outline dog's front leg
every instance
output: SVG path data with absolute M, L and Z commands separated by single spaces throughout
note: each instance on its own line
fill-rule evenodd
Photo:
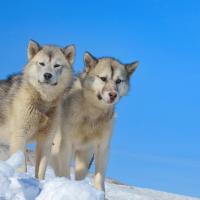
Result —
M 90 164 L 91 160 L 93 156 L 93 152 L 88 148 L 86 149 L 76 151 L 75 156 L 75 179 L 77 180 L 81 180 L 85 178 L 88 173 L 88 168 Z
M 22 151 L 24 154 L 24 162 L 23 162 L 21 167 L 16 170 L 19 172 L 25 172 L 27 171 L 26 160 L 26 141 L 25 134 L 21 133 L 15 133 L 11 135 L 10 148 L 10 153 L 11 155 L 17 152 L 18 151 Z
M 44 179 L 47 166 L 51 150 L 52 143 L 53 139 L 53 137 L 47 135 L 46 138 L 40 138 L 40 140 L 37 146 L 36 153 L 37 153 L 36 158 L 36 164 L 35 177 L 41 180 Z
M 105 172 L 107 164 L 108 156 L 109 146 L 107 142 L 105 143 L 107 144 L 103 143 L 106 142 L 104 141 L 99 144 L 95 145 L 95 171 L 94 184 L 97 189 L 105 191 L 105 182 L 104 184 L 105 178 Z
M 66 178 L 70 178 L 70 171 L 71 163 L 73 155 L 73 148 L 71 143 L 67 142 L 63 142 L 63 144 L 61 146 L 60 154 L 57 154 L 57 159 L 59 168 L 55 169 L 56 176 L 62 177 L 63 176 L 68 177 Z
M 35 154 L 36 159 L 35 162 L 35 177 L 38 178 L 39 168 L 40 163 L 41 159 L 42 148 L 43 144 L 43 140 L 37 139 L 37 142 Z

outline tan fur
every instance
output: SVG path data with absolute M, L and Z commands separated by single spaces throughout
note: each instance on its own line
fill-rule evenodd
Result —
M 23 75 L 15 76 L 22 81 L 15 90 L 12 97 L 6 97 L 10 103 L 6 105 L 6 110 L 4 113 L 0 113 L 6 119 L 0 125 L 1 134 L 7 135 L 8 142 L 10 143 L 10 152 L 12 154 L 19 150 L 25 152 L 27 143 L 35 139 L 37 143 L 36 154 L 36 161 L 35 174 L 37 178 L 42 179 L 44 178 L 46 168 L 51 147 L 56 130 L 60 120 L 61 107 L 61 103 L 63 99 L 63 95 L 66 88 L 70 86 L 72 77 L 72 71 L 71 66 L 73 62 L 74 54 L 74 47 L 72 46 L 62 49 L 55 46 L 46 46 L 42 47 L 35 42 L 31 41 L 28 48 L 28 54 L 29 62 L 25 67 Z M 51 72 L 53 75 L 52 80 L 47 83 L 43 81 L 44 77 L 43 76 L 45 72 Z M 63 66 L 58 69 L 53 66 L 57 63 Z M 26 165 L 25 162 L 20 171 L 26 171 Z M 41 66 L 40 62 L 43 62 L 45 66 Z M 13 78 L 12 80 L 14 84 L 16 80 Z M 3 130 L 5 126 L 7 130 Z M 10 92 L 12 86 L 9 89 Z
M 93 154 L 95 158 L 95 173 L 94 184 L 97 189 L 105 190 L 104 182 L 105 176 L 105 171 L 107 163 L 109 147 L 112 134 L 112 128 L 113 124 L 115 103 L 120 99 L 120 97 L 125 95 L 128 89 L 129 78 L 131 74 L 137 66 L 136 62 L 130 65 L 131 66 L 121 64 L 119 61 L 111 58 L 107 58 L 97 59 L 88 53 L 86 53 L 84 58 L 86 65 L 85 70 L 75 82 L 71 92 L 65 98 L 63 105 L 62 121 L 60 128 L 55 138 L 52 150 L 53 158 L 53 166 L 57 176 L 70 176 L 70 165 L 75 155 L 76 180 L 84 179 L 88 172 L 88 167 Z M 115 100 L 111 101 L 108 96 L 109 92 L 114 92 L 118 95 Z M 122 80 L 121 84 L 116 84 L 116 80 L 120 78 Z M 106 82 L 102 81 L 102 77 L 106 77 Z

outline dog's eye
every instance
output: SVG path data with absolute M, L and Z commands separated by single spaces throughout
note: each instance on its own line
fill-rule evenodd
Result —
M 104 82 L 108 81 L 107 80 L 107 78 L 105 77 L 98 77 Z
M 54 68 L 57 68 L 61 66 L 60 64 L 56 64 L 55 63 Z
M 44 66 L 45 66 L 45 63 L 43 62 L 39 62 L 39 65 Z
M 119 84 L 123 81 L 121 79 L 117 79 L 116 82 L 116 84 Z

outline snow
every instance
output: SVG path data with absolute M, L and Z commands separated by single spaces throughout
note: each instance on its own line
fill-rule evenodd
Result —
M 153 190 L 140 188 L 124 185 L 118 185 L 110 183 L 107 182 L 106 186 L 106 190 L 107 198 L 110 200 L 200 200 L 200 198 L 196 198 L 188 197 L 180 195 L 173 194 L 164 192 L 161 192 Z
M 68 180 L 65 178 L 53 178 L 55 179 L 48 181 L 45 185 L 44 183 L 43 189 L 39 196 L 35 199 L 38 200 L 47 200 L 45 199 L 52 200 L 56 200 L 54 199 L 63 200 L 67 199 L 72 200 L 103 200 L 104 195 L 103 192 L 99 191 L 98 191 L 86 182 L 84 181 L 72 181 Z
M 46 179 L 42 181 L 40 181 L 34 178 L 34 169 L 32 166 L 28 166 L 28 173 L 18 173 L 14 171 L 20 166 L 24 159 L 23 152 L 18 152 L 12 156 L 6 161 L 0 161 L 0 200 L 67 200 L 104 200 L 104 193 L 101 191 L 95 189 L 91 184 L 92 180 L 91 178 L 86 178 L 85 180 L 81 181 L 70 180 L 63 177 L 59 178 L 55 176 L 51 168 L 47 168 Z M 111 181 L 106 181 L 106 193 L 107 199 L 112 200 L 200 200 L 200 199 L 178 195 L 155 191 L 154 190 L 144 189 L 123 185 L 117 184 Z
M 0 200 L 35 200 L 33 199 L 40 200 L 66 200 L 64 199 L 71 200 L 103 200 L 104 196 L 104 193 L 95 189 L 89 182 L 85 180 L 81 181 L 71 181 L 66 178 L 62 177 L 63 178 L 54 177 L 52 170 L 48 169 L 47 172 L 47 176 L 48 178 L 44 181 L 39 181 L 33 177 L 34 171 L 33 167 L 29 167 L 28 173 L 15 173 L 16 169 L 20 166 L 24 159 L 23 152 L 18 152 L 6 161 L 0 161 Z

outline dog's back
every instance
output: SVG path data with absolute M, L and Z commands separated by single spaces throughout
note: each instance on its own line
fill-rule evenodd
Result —
M 5 80 L 0 80 L 0 102 L 5 102 L 3 101 L 11 100 L 20 86 L 22 81 L 22 77 L 21 74 L 15 74 L 10 76 Z M 6 98 L 9 97 L 8 99 Z
M 8 137 L 9 137 L 8 128 L 9 128 L 7 124 L 9 121 L 9 115 L 11 107 L 14 97 L 18 91 L 21 85 L 22 79 L 22 78 L 21 74 L 15 74 L 8 77 L 8 78 L 4 80 L 0 80 L 0 120 L 1 134 L 0 132 L 1 138 L 0 143 L 7 143 Z

